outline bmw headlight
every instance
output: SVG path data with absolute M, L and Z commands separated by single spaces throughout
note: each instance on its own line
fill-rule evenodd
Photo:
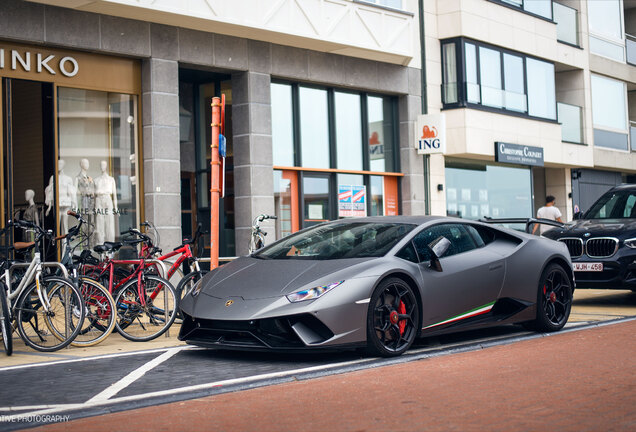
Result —
M 195 283 L 190 291 L 190 294 L 194 297 L 196 297 L 200 292 L 203 286 L 203 278 L 202 278 L 195 282 Z
M 345 281 L 339 281 L 327 285 L 319 286 L 310 289 L 297 292 L 287 295 L 288 300 L 291 302 L 297 302 L 316 299 L 320 297 L 337 286 L 341 285 Z
M 625 246 L 630 247 L 628 248 L 636 249 L 636 238 L 632 238 L 624 241 Z

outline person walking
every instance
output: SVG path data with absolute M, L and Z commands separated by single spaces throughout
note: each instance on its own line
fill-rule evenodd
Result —
M 562 215 L 559 209 L 555 205 L 555 197 L 549 194 L 546 198 L 546 205 L 540 208 L 537 212 L 537 218 L 540 218 L 552 220 L 563 223 L 562 218 L 561 220 Z M 538 228 L 540 227 L 540 235 L 543 235 L 544 232 L 552 228 L 550 225 L 536 223 L 534 226 L 532 233 L 535 234 Z

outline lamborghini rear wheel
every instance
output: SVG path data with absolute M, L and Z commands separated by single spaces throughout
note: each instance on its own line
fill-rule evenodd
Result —
M 411 287 L 405 282 L 398 278 L 390 278 L 380 283 L 373 293 L 369 305 L 367 320 L 367 349 L 370 354 L 385 357 L 399 356 L 409 348 L 417 335 L 419 322 L 419 306 L 415 295 Z
M 552 332 L 560 330 L 566 323 L 569 317 L 572 301 L 573 294 L 571 281 L 566 272 L 560 265 L 554 264 L 550 264 L 543 272 L 538 289 L 537 310 L 537 316 L 535 321 L 526 326 L 536 331 L 543 332 Z

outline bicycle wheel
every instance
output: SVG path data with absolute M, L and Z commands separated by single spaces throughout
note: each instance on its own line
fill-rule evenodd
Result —
M 193 288 L 195 283 L 201 279 L 209 271 L 205 270 L 195 271 L 191 272 L 182 278 L 178 284 L 176 290 L 177 298 L 178 302 L 177 313 L 177 318 L 182 319 L 183 317 L 180 308 L 180 304 L 182 300 Z
M 141 287 L 138 279 L 134 278 L 123 286 L 116 294 L 115 299 L 117 314 L 116 329 L 122 336 L 132 341 L 148 341 L 158 337 L 169 329 L 176 317 L 177 300 L 174 287 L 166 280 L 155 275 L 143 274 L 141 280 Z
M 12 355 L 13 349 L 12 331 L 6 287 L 4 283 L 0 282 L 0 325 L 5 353 L 9 356 Z
M 29 285 L 21 294 L 16 304 L 16 320 L 19 333 L 25 343 L 35 350 L 46 352 L 56 351 L 65 347 L 72 342 L 82 328 L 85 312 L 81 295 L 77 287 L 67 279 L 53 276 L 42 278 L 40 289 L 41 298 L 38 294 L 36 283 Z M 47 309 L 43 306 L 42 299 L 50 305 Z
M 76 346 L 90 346 L 95 345 L 106 339 L 110 335 L 114 329 L 116 320 L 114 299 L 105 287 L 92 279 L 80 277 L 80 290 L 84 300 L 85 310 L 85 318 L 83 327 L 71 345 Z

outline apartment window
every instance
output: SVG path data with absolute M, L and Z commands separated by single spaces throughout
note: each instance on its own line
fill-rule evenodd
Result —
M 382 6 L 388 7 L 396 9 L 402 9 L 402 0 L 358 0 L 364 2 L 376 4 Z
M 524 11 L 532 14 L 537 15 L 550 20 L 552 19 L 552 0 L 491 0 L 491 1 L 508 5 L 524 10 Z
M 277 220 L 276 231 L 278 238 L 312 225 L 341 217 L 373 215 L 398 215 L 398 177 L 402 176 L 397 165 L 397 101 L 394 97 L 275 81 L 271 85 L 272 109 L 272 136 L 274 160 L 274 183 Z
M 578 11 L 575 9 L 556 2 L 553 5 L 553 10 L 554 20 L 557 24 L 557 39 L 558 41 L 573 45 L 578 46 Z
M 591 75 L 592 95 L 592 109 L 594 132 L 594 142 L 596 146 L 624 150 L 629 150 L 626 87 L 624 82 L 619 81 L 597 75 Z
M 448 90 L 442 93 L 444 108 L 453 108 L 469 106 L 474 107 L 482 106 L 507 112 L 524 114 L 533 117 L 556 120 L 555 78 L 554 64 L 517 53 L 481 43 L 460 38 L 442 42 L 442 52 L 448 53 L 457 52 L 461 54 L 455 56 L 455 61 L 443 61 L 443 88 Z M 451 84 L 458 89 L 454 92 L 450 92 Z M 451 78 L 455 82 L 446 82 Z
M 588 14 L 590 49 L 592 53 L 607 57 L 621 62 L 625 61 L 624 52 L 625 43 L 624 39 L 623 18 L 623 12 L 620 0 L 588 0 L 587 4 L 588 10 Z

